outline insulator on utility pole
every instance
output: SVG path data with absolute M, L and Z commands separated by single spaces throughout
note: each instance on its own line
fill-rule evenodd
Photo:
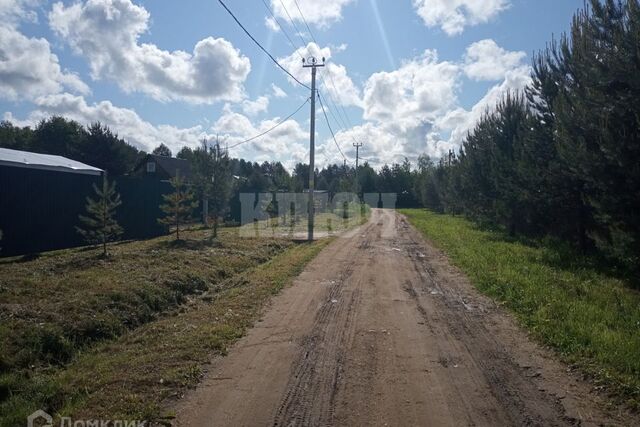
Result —
M 310 149 L 309 172 L 309 189 L 308 212 L 308 240 L 313 242 L 313 235 L 315 208 L 314 194 L 315 178 L 315 113 L 316 85 L 316 68 L 325 66 L 325 58 L 323 57 L 320 64 L 315 57 L 309 57 L 306 61 L 303 57 L 302 61 L 304 68 L 311 68 L 311 106 L 310 129 Z

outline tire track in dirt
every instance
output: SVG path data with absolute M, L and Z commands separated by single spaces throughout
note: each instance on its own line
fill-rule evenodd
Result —
M 565 367 L 548 352 L 531 342 L 508 314 L 474 289 L 466 278 L 396 212 L 375 209 L 369 222 L 347 236 L 339 238 L 318 255 L 292 285 L 277 296 L 263 318 L 227 355 L 214 361 L 202 385 L 176 408 L 178 425 L 197 426 L 395 425 L 480 426 L 513 425 L 639 425 L 638 416 L 622 412 L 615 414 L 602 409 L 606 400 L 592 393 L 588 385 L 567 374 Z
M 310 334 L 303 339 L 301 355 L 294 364 L 293 373 L 283 400 L 278 409 L 274 422 L 274 426 L 307 425 L 327 425 L 332 417 L 334 399 L 337 390 L 344 357 L 344 350 L 349 344 L 352 333 L 351 323 L 359 298 L 358 289 L 348 291 L 344 289 L 344 283 L 354 271 L 347 266 L 341 273 L 340 278 L 331 286 L 328 297 L 317 312 Z

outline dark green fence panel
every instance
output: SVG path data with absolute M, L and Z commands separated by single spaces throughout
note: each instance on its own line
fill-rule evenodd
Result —
M 100 181 L 100 176 L 78 174 L 14 167 L 0 167 L 0 228 L 3 232 L 0 255 L 5 256 L 38 252 L 81 245 L 83 241 L 74 228 L 78 223 L 78 215 L 85 211 L 85 197 L 92 193 L 92 184 Z
M 0 166 L 0 228 L 3 232 L 3 237 L 0 243 L 0 256 L 9 256 L 42 252 L 50 250 L 80 246 L 85 243 L 75 229 L 79 222 L 78 216 L 85 212 L 87 196 L 94 197 L 93 184 L 100 184 L 102 178 L 98 176 L 14 167 Z M 148 238 L 164 234 L 167 230 L 156 221 L 162 214 L 159 206 L 162 202 L 162 195 L 172 191 L 169 183 L 150 179 L 126 177 L 118 177 L 116 181 L 117 190 L 121 195 L 123 203 L 117 211 L 117 219 L 125 230 L 124 239 Z
M 170 193 L 172 188 L 169 182 L 149 178 L 119 177 L 116 180 L 116 190 L 121 194 L 122 204 L 117 213 L 117 220 L 124 229 L 124 239 L 134 239 L 155 237 L 166 233 L 166 228 L 158 223 L 158 218 L 164 215 L 159 206 L 164 202 L 162 195 Z

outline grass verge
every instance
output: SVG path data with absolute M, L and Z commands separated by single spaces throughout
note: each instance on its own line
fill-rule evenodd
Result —
M 112 248 L 112 258 L 100 260 L 95 250 L 77 249 L 53 252 L 34 260 L 13 259 L 0 261 L 0 426 L 25 425 L 26 416 L 36 409 L 58 414 L 78 416 L 82 419 L 134 419 L 142 420 L 162 418 L 161 403 L 165 398 L 176 395 L 199 380 L 202 365 L 215 353 L 223 354 L 227 346 L 240 336 L 254 320 L 265 301 L 299 271 L 328 241 L 299 245 L 286 240 L 239 238 L 233 230 L 224 230 L 217 241 L 207 239 L 209 231 L 198 230 L 185 232 L 186 241 L 175 243 L 170 237 L 120 244 Z
M 592 380 L 597 389 L 603 388 L 635 410 L 640 409 L 640 293 L 632 289 L 624 281 L 601 272 L 586 259 L 567 247 L 550 241 L 527 242 L 516 241 L 499 232 L 481 230 L 463 218 L 437 214 L 428 211 L 415 209 L 401 211 L 417 229 L 448 254 L 453 263 L 466 273 L 480 291 L 492 297 L 513 311 L 519 320 L 538 340 L 559 352 L 565 361 L 578 367 Z

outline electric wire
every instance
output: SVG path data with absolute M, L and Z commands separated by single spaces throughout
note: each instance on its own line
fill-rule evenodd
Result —
M 283 27 L 271 8 L 267 3 L 265 0 L 262 0 L 262 2 L 265 7 L 270 14 L 272 18 L 277 25 L 280 30 L 285 36 L 289 42 L 289 43 L 293 48 L 296 52 L 298 50 L 298 46 L 294 43 L 292 39 L 284 27 Z M 303 58 L 301 54 L 300 53 L 300 57 Z
M 272 127 L 265 131 L 261 133 L 243 141 L 234 144 L 228 147 L 229 150 L 243 144 L 250 142 L 259 138 L 265 135 L 274 130 L 286 122 L 292 117 L 296 114 L 310 101 L 308 97 L 295 111 L 285 118 Z
M 302 34 L 295 23 L 290 14 L 283 1 L 284 0 L 280 0 L 280 4 L 281 4 L 283 9 L 288 17 L 290 22 L 294 28 L 296 32 L 296 33 L 300 38 L 302 42 L 303 47 L 306 47 L 306 42 L 303 37 Z
M 248 36 L 266 53 L 273 62 L 295 81 L 299 84 L 310 90 L 311 88 L 300 81 L 287 70 L 255 39 L 236 17 L 223 1 L 219 0 L 219 2 Z M 274 130 L 300 111 L 309 100 L 308 98 L 298 109 L 271 128 L 264 132 L 246 140 L 239 142 L 228 147 L 230 149 L 259 138 Z M 298 50 L 291 37 L 277 18 L 274 13 L 265 0 L 261 1 L 294 50 Z M 332 128 L 322 101 L 320 97 L 320 93 L 316 90 L 318 95 L 325 119 L 331 133 L 334 142 L 343 159 L 347 160 L 335 137 L 335 134 Z M 283 1 L 279 0 L 292 26 L 301 40 L 303 49 L 306 45 L 306 42 L 285 5 Z M 296 7 L 311 38 L 317 46 L 317 41 L 306 20 L 297 1 L 294 0 Z M 336 108 L 341 119 L 339 121 L 332 109 L 328 110 L 339 127 L 344 131 L 347 126 L 340 114 L 340 110 Z M 331 83 L 335 92 L 338 93 L 335 83 L 330 74 Z M 335 108 L 337 104 L 328 90 L 330 99 L 333 103 Z M 328 88 L 325 80 L 321 74 L 323 85 Z M 343 107 L 341 106 L 346 118 L 350 122 Z M 305 59 L 299 51 L 300 58 Z
M 337 110 L 340 121 L 336 120 L 336 116 L 332 114 L 333 118 L 339 126 L 343 127 L 343 131 L 348 128 L 353 126 L 345 109 L 341 102 L 339 104 L 328 89 L 329 101 L 333 103 L 336 110 Z M 297 0 L 293 1 L 307 30 L 313 42 L 319 47 L 319 45 L 301 9 Z M 336 86 L 331 72 L 327 72 L 328 76 L 335 94 L 339 93 Z M 329 88 L 322 74 L 320 77 L 325 87 Z M 331 108 L 329 112 L 333 112 Z M 286 14 L 290 17 L 289 13 Z M 341 115 L 341 111 L 344 117 Z
M 311 38 L 316 45 L 318 45 L 318 44 L 309 25 L 308 24 L 302 12 L 297 0 L 294 0 L 295 5 L 301 17 L 303 22 L 307 29 Z
M 320 103 L 323 113 L 325 120 L 330 131 L 334 142 L 338 150 L 342 156 L 345 161 L 348 160 L 344 154 L 338 143 L 336 139 L 335 134 L 331 126 L 327 115 L 325 109 L 324 105 L 322 101 L 322 97 L 318 91 L 318 99 Z
M 227 6 L 223 0 L 218 0 L 219 2 L 241 28 L 251 39 L 264 53 L 268 55 L 271 60 L 281 69 L 295 81 L 300 85 L 310 90 L 311 88 L 307 85 L 303 83 L 299 80 L 279 63 L 251 34 L 244 26 Z
M 283 26 L 282 26 L 273 13 L 272 9 L 266 4 L 265 0 L 261 0 L 272 16 L 276 23 L 287 39 L 294 50 L 298 52 L 300 57 L 304 60 L 303 55 L 298 50 L 298 48 Z M 279 1 L 290 23 L 299 36 L 302 43 L 302 51 L 307 43 L 299 30 L 286 6 L 282 0 Z M 330 91 L 328 91 L 329 99 L 333 104 L 334 108 L 329 108 L 329 112 L 337 125 L 345 132 L 346 126 L 342 118 L 338 119 L 333 111 L 335 109 L 337 110 L 336 103 L 332 96 Z M 306 28 L 307 29 L 312 40 L 317 44 L 317 42 L 301 10 L 299 5 L 296 0 L 295 4 Z M 320 78 L 324 86 L 329 89 L 329 87 L 324 79 L 322 74 L 320 74 Z M 334 91 L 335 89 L 335 83 L 334 85 Z M 338 111 L 338 117 L 339 115 L 339 109 Z
M 294 0 L 294 3 L 309 34 L 312 40 L 315 44 L 319 46 L 319 45 L 301 9 L 297 0 Z M 335 99 L 329 99 L 335 103 L 333 104 L 339 105 L 349 125 L 348 127 L 353 127 L 350 121 L 347 113 L 343 106 L 335 101 Z M 336 94 L 339 93 L 336 86 L 331 73 L 328 73 L 329 78 L 333 88 Z M 323 77 L 321 77 L 324 85 L 327 86 L 325 81 Z M 333 98 L 329 90 L 329 97 Z M 340 116 L 340 111 L 338 113 Z M 346 128 L 346 122 L 345 125 Z

